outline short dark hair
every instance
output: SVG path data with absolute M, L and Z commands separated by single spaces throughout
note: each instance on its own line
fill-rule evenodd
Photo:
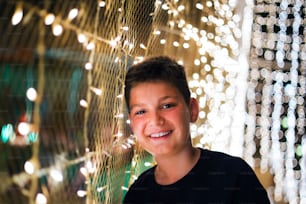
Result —
M 128 111 L 130 111 L 130 95 L 131 89 L 140 83 L 147 82 L 156 82 L 160 81 L 168 83 L 174 86 L 182 95 L 187 105 L 189 104 L 190 100 L 190 92 L 187 80 L 185 71 L 183 66 L 179 64 L 173 59 L 169 57 L 165 56 L 157 56 L 148 58 L 141 62 L 137 64 L 132 65 L 128 70 L 125 79 L 125 88 L 124 93 Z

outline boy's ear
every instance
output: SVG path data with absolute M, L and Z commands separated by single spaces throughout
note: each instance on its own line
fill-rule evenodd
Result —
M 191 98 L 190 101 L 189 110 L 190 108 L 190 118 L 191 122 L 195 122 L 198 118 L 199 111 L 199 107 L 197 99 L 193 98 Z

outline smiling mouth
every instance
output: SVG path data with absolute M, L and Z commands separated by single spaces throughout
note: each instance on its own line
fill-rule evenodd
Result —
M 170 131 L 165 131 L 167 132 L 162 132 L 151 134 L 150 137 L 154 138 L 158 138 L 166 136 L 170 134 L 172 132 Z

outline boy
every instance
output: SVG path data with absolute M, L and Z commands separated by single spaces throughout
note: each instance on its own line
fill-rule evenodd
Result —
M 125 197 L 124 203 L 163 203 L 167 204 L 172 203 L 252 203 L 264 204 L 270 203 L 265 190 L 250 167 L 240 158 L 221 153 L 193 147 L 190 135 L 190 129 L 189 125 L 197 120 L 199 109 L 196 98 L 190 98 L 190 92 L 184 68 L 172 59 L 165 56 L 151 57 L 131 67 L 127 72 L 125 84 L 125 97 L 129 114 L 130 124 L 132 131 L 140 145 L 154 157 L 157 165 L 142 173 L 130 188 Z

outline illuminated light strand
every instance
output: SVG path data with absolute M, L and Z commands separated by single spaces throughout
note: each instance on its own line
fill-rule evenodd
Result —
M 305 137 L 302 137 L 301 141 L 300 148 L 299 156 L 301 156 L 299 163 L 300 169 L 300 175 L 298 187 L 299 187 L 299 191 L 300 203 L 306 203 L 306 141 Z M 299 104 L 298 113 L 300 123 L 301 124 L 297 123 L 298 127 L 301 127 L 298 130 L 298 134 L 300 129 L 302 131 L 300 134 L 300 135 L 305 134 L 304 130 L 305 118 L 305 101 L 304 99 L 303 103 Z M 299 92 L 301 96 L 305 95 L 305 89 L 301 87 L 306 87 L 306 77 L 302 76 L 300 76 L 300 92 Z
M 302 157 L 300 160 L 301 172 L 301 176 L 299 185 L 299 189 L 300 203 L 306 203 L 306 139 L 304 138 L 302 138 L 301 145 L 301 151 L 303 156 Z
M 271 142 L 270 157 L 270 161 L 271 165 L 274 175 L 275 188 L 274 189 L 274 199 L 279 202 L 282 198 L 282 194 L 283 180 L 284 172 L 281 170 L 285 167 L 283 167 L 284 154 L 281 150 L 281 146 L 279 140 L 279 133 L 281 125 L 281 116 L 282 102 L 283 94 L 282 96 L 283 79 L 283 75 L 281 72 L 277 72 L 276 74 L 275 72 L 275 83 L 273 86 L 273 90 L 274 108 L 272 114 L 271 138 Z
M 269 115 L 270 115 L 270 110 L 269 112 L 271 102 L 270 98 L 270 94 L 272 91 L 272 83 L 271 72 L 264 68 L 262 69 L 261 70 L 261 74 L 264 79 L 265 79 L 265 83 L 262 89 L 262 94 L 261 99 L 262 97 L 261 110 L 261 115 L 259 123 L 260 123 L 260 132 L 261 136 L 260 145 L 260 153 L 261 157 L 260 164 L 260 168 L 262 172 L 267 172 L 269 168 L 269 158 L 268 160 L 269 155 L 270 143 L 269 145 L 270 137 L 270 127 L 271 127 Z
M 298 72 L 297 70 L 299 65 L 298 60 L 298 55 L 300 46 L 300 42 L 298 34 L 299 32 L 299 26 L 302 20 L 299 12 L 302 5 L 302 1 L 296 1 L 294 8 L 293 6 L 294 12 L 293 30 L 292 41 L 291 58 L 290 79 L 290 83 L 285 87 L 286 93 L 289 97 L 289 103 L 287 115 L 288 121 L 288 128 L 286 134 L 287 143 L 287 147 L 285 165 L 286 168 L 285 173 L 286 191 L 285 191 L 287 199 L 288 199 L 289 203 L 294 203 L 298 202 L 298 182 L 295 176 L 294 170 L 295 152 L 295 134 L 296 120 L 295 115 L 297 104 L 296 96 L 297 96 Z
M 17 5 L 14 13 L 11 20 L 12 25 L 14 25 L 14 26 L 18 24 L 22 21 L 23 17 L 23 5 L 22 3 L 18 3 Z
M 248 86 L 240 86 L 243 87 L 247 87 L 245 91 L 246 95 L 246 100 L 240 102 L 247 105 L 248 109 L 248 113 L 245 117 L 246 128 L 245 133 L 245 145 L 246 145 L 243 157 L 248 163 L 252 167 L 254 167 L 255 161 L 253 156 L 256 151 L 256 145 L 254 141 L 254 137 L 256 129 L 256 112 L 255 93 L 255 89 L 256 85 L 254 82 L 258 80 L 258 64 L 250 62 L 250 66 L 248 61 L 249 51 L 252 33 L 253 15 L 254 3 L 253 1 L 246 1 L 246 4 L 243 10 L 247 10 L 251 12 L 244 12 L 241 32 L 246 35 L 242 35 L 241 44 L 241 52 L 239 58 L 240 64 L 246 69 L 242 69 L 245 76 L 249 76 Z M 247 71 L 250 67 L 251 72 Z M 241 104 L 241 108 L 245 106 Z
M 237 67 L 238 71 L 232 73 L 237 74 L 236 80 L 233 80 L 234 87 L 235 93 L 234 104 L 235 102 L 234 111 L 235 115 L 232 119 L 231 136 L 230 153 L 234 155 L 242 157 L 246 156 L 245 159 L 253 168 L 254 162 L 253 155 L 256 149 L 255 144 L 253 140 L 253 136 L 252 131 L 244 133 L 244 125 L 247 120 L 245 110 L 246 101 L 245 97 L 239 97 L 247 95 L 247 80 L 249 72 L 249 66 L 248 61 L 249 51 L 251 36 L 251 27 L 253 19 L 253 13 L 251 12 L 254 5 L 250 0 L 250 2 L 246 1 L 246 5 L 244 6 L 244 10 L 251 11 L 249 12 L 244 12 L 242 19 L 243 19 L 241 29 L 237 27 L 233 26 L 233 33 L 236 33 L 238 39 L 240 37 L 239 32 L 244 34 L 241 40 L 241 45 L 240 52 L 236 54 L 238 55 L 238 59 L 237 63 L 232 63 L 231 65 L 227 65 L 228 69 L 233 70 L 237 70 L 233 67 Z M 240 15 L 236 14 L 232 17 L 234 22 L 239 23 L 241 18 Z M 251 129 L 255 125 L 253 124 L 249 123 Z M 208 8 L 211 5 L 208 0 L 207 4 Z M 243 143 L 247 144 L 244 150 Z M 247 154 L 243 155 L 243 152 L 247 152 Z M 236 4 L 231 7 L 235 8 Z M 248 120 L 250 122 L 252 120 Z
M 304 130 L 299 129 L 299 124 L 305 119 L 304 108 L 298 108 L 306 104 L 301 96 L 305 94 L 297 85 L 298 78 L 304 77 L 297 74 L 303 73 L 305 56 L 305 52 L 303 46 L 299 28 L 303 27 L 301 19 L 301 7 L 306 1 L 290 1 L 282 0 L 278 6 L 273 3 L 267 3 L 260 2 L 256 7 L 257 13 L 262 13 L 266 12 L 270 13 L 267 18 L 263 17 L 257 17 L 257 20 L 254 24 L 254 30 L 260 30 L 262 26 L 266 26 L 268 32 L 273 32 L 274 25 L 280 26 L 280 30 L 277 34 L 273 33 L 268 33 L 266 37 L 263 31 L 254 32 L 253 44 L 255 48 L 254 55 L 263 55 L 266 61 L 263 66 L 270 66 L 275 58 L 276 64 L 279 68 L 284 68 L 286 59 L 286 65 L 290 65 L 287 61 L 291 61 L 291 65 L 289 74 L 283 74 L 281 77 L 283 81 L 279 80 L 279 92 L 280 96 L 274 96 L 274 101 L 271 133 L 272 143 L 270 157 L 271 168 L 274 174 L 274 197 L 277 202 L 283 199 L 291 203 L 299 203 L 303 200 L 303 196 L 299 187 L 304 186 L 306 181 L 301 179 L 302 175 L 302 168 L 305 168 L 305 164 L 301 166 L 301 161 L 299 167 L 295 154 L 299 157 L 305 156 L 300 151 L 301 145 L 298 143 L 301 136 L 303 139 Z M 288 103 L 287 117 L 281 118 L 281 113 L 277 116 L 276 111 L 280 111 L 287 106 L 282 103 Z M 292 26 L 292 37 L 287 34 L 287 28 Z M 282 95 L 283 82 L 288 83 L 285 88 L 285 94 Z M 280 125 L 288 130 L 281 131 Z M 282 142 L 278 142 L 282 137 L 286 137 Z M 266 42 L 260 39 L 264 35 Z M 272 49 L 276 49 L 276 56 L 273 52 Z M 304 89 L 305 85 L 299 84 Z M 297 71 L 300 67 L 300 72 Z M 277 73 L 278 77 L 281 75 Z M 275 90 L 277 86 L 274 86 Z
M 247 120 L 246 139 L 246 145 L 249 147 L 246 147 L 246 159 L 251 166 L 254 166 L 254 161 L 255 163 L 253 156 L 256 150 L 256 145 L 254 141 L 254 136 L 256 136 L 256 130 L 257 132 L 256 123 L 257 108 L 256 105 L 256 88 L 260 75 L 258 68 L 258 63 L 257 65 L 254 61 L 253 64 L 251 61 L 251 70 L 249 75 L 250 79 L 249 80 L 249 84 L 247 92 L 247 99 L 248 111 Z
M 197 37 L 194 37 L 195 40 Z M 215 111 L 214 109 L 213 111 Z M 204 43 L 203 42 L 203 44 L 204 44 Z M 217 113 L 218 113 L 218 112 L 217 111 Z M 199 129 L 200 129 L 200 128 L 199 127 Z
M 281 68 L 285 67 L 284 66 L 284 59 L 285 57 L 284 46 L 286 39 L 286 31 L 287 29 L 286 22 L 288 15 L 286 10 L 288 7 L 288 1 L 286 0 L 282 0 L 280 6 L 280 11 L 278 23 L 280 28 L 279 34 L 279 38 L 278 38 L 276 47 L 277 47 L 276 55 L 276 59 L 277 65 Z

